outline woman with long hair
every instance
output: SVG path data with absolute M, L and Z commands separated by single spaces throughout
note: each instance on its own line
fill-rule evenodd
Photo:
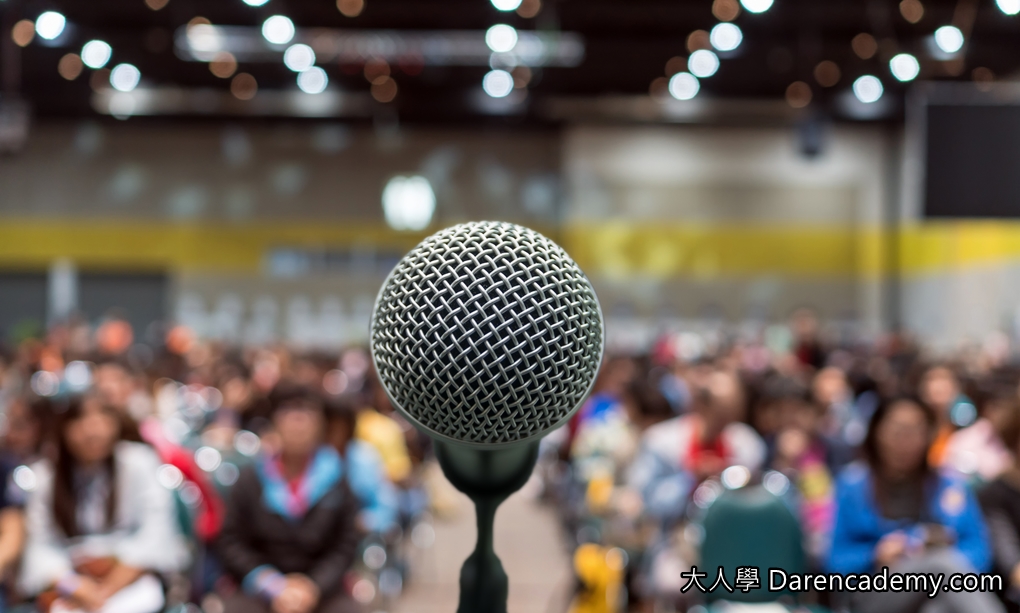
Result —
M 851 465 L 840 474 L 836 490 L 837 510 L 827 571 L 844 574 L 880 572 L 884 567 L 895 573 L 945 573 L 947 582 L 950 574 L 987 571 L 992 564 L 986 526 L 976 499 L 965 483 L 955 477 L 935 471 L 929 464 L 929 452 L 936 433 L 936 419 L 930 410 L 914 398 L 900 397 L 882 402 L 873 414 L 863 446 L 864 462 Z M 924 591 L 855 592 L 851 595 L 853 609 L 862 613 L 912 613 L 930 605 L 946 612 L 971 613 L 1000 612 L 1003 608 L 992 593 L 939 591 L 932 601 Z
M 156 575 L 182 570 L 189 554 L 178 528 L 172 495 L 157 479 L 160 463 L 154 451 L 145 444 L 122 441 L 123 426 L 118 412 L 94 395 L 69 398 L 59 410 L 55 432 L 54 457 L 32 465 L 36 485 L 29 494 L 26 509 L 28 539 L 22 568 L 21 587 L 27 594 L 38 596 L 42 609 L 57 612 L 114 610 L 133 613 L 154 613 L 164 606 L 163 587 Z

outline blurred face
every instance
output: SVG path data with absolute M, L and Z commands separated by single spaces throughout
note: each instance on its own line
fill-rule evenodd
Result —
M 17 456 L 23 458 L 33 453 L 39 442 L 39 425 L 32 417 L 27 406 L 22 401 L 17 401 L 9 407 L 7 414 L 6 431 L 3 441 L 4 446 Z
M 280 449 L 283 454 L 289 456 L 309 456 L 316 450 L 323 441 L 325 426 L 322 411 L 310 403 L 302 401 L 287 404 L 278 409 L 273 418 L 273 422 L 280 441 Z
M 819 403 L 823 406 L 828 406 L 845 400 L 849 393 L 849 389 L 844 372 L 836 367 L 827 367 L 819 371 L 812 385 L 813 389 L 813 394 Z
M 936 410 L 943 411 L 947 410 L 960 394 L 958 382 L 954 373 L 943 366 L 931 369 L 925 373 L 920 386 L 920 393 L 923 401 Z
M 81 464 L 92 464 L 106 460 L 112 453 L 120 433 L 120 424 L 113 410 L 105 405 L 97 398 L 89 398 L 84 401 L 80 416 L 67 424 L 64 431 L 64 440 L 71 455 Z
M 930 434 L 928 424 L 921 407 L 910 401 L 902 401 L 894 404 L 876 432 L 876 437 L 878 456 L 884 470 L 895 475 L 909 475 L 922 467 L 928 449 Z
M 133 382 L 129 374 L 118 364 L 104 364 L 98 368 L 95 374 L 95 386 L 103 401 L 112 406 L 122 410 L 126 408 L 133 390 Z
M 705 420 L 707 430 L 711 433 L 718 433 L 728 424 L 744 419 L 744 395 L 739 381 L 734 373 L 723 371 L 715 371 L 708 376 L 705 383 L 706 401 L 702 409 L 701 413 Z

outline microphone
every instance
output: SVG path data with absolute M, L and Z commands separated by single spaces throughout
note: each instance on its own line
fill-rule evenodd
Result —
M 591 391 L 604 353 L 604 325 L 600 306 L 589 280 L 564 250 L 543 235 L 522 226 L 498 222 L 475 222 L 452 226 L 425 239 L 395 266 L 379 291 L 371 323 L 371 355 L 380 380 L 395 409 L 433 440 L 436 456 L 448 481 L 474 501 L 478 531 L 476 548 L 461 567 L 459 613 L 505 613 L 509 581 L 493 548 L 493 525 L 497 507 L 528 480 L 537 461 L 540 439 L 568 421 Z

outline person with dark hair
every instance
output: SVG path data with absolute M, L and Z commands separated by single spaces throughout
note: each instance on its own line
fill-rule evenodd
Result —
M 24 530 L 24 518 L 22 509 L 24 500 L 24 493 L 16 483 L 13 474 L 13 466 L 0 459 L 0 611 L 4 610 L 7 589 L 10 576 L 22 554 L 25 539 Z
M 962 399 L 962 385 L 955 371 L 947 365 L 937 364 L 925 369 L 918 384 L 920 399 L 932 412 L 936 421 L 935 437 L 929 449 L 929 463 L 933 466 L 942 466 L 946 460 L 948 445 L 953 434 L 961 427 L 969 425 L 977 415 L 953 414 Z
M 95 395 L 71 398 L 57 407 L 60 412 L 56 428 L 55 456 L 52 462 L 44 460 L 33 465 L 24 480 L 32 485 L 27 504 L 28 539 L 22 566 L 21 587 L 27 595 L 38 595 L 40 603 L 52 611 L 95 611 L 108 607 L 131 613 L 154 613 L 164 606 L 163 586 L 155 574 L 176 572 L 184 568 L 188 560 L 187 546 L 178 528 L 175 505 L 170 491 L 157 480 L 161 462 L 148 445 L 122 441 L 120 415 Z
M 995 570 L 1004 577 L 1007 585 L 1004 594 L 1011 611 L 1020 611 L 1020 463 L 1017 459 L 1020 448 L 1020 405 L 1015 392 L 1004 396 L 1000 395 L 997 404 L 1002 407 L 990 417 L 996 427 L 996 431 L 1004 447 L 1013 453 L 1013 461 L 1001 474 L 978 491 L 978 496 L 985 514 L 991 535 Z
M 805 548 L 812 562 L 818 562 L 827 551 L 834 510 L 833 489 L 833 475 L 843 463 L 843 458 L 848 454 L 840 443 L 825 436 L 821 433 L 824 409 L 815 403 L 809 389 L 793 379 L 776 376 L 764 381 L 761 402 L 768 411 L 774 413 L 775 432 L 766 438 L 769 454 L 767 466 L 784 474 L 794 486 L 795 496 L 805 538 Z
M 933 470 L 927 458 L 935 434 L 936 422 L 934 415 L 915 398 L 900 397 L 883 402 L 873 414 L 863 446 L 865 461 L 848 466 L 838 477 L 836 489 L 836 518 L 826 570 L 838 573 L 869 573 L 888 567 L 891 572 L 917 573 L 958 573 L 987 571 L 991 565 L 987 528 L 975 497 L 960 479 Z M 902 613 L 917 611 L 929 602 L 925 592 L 854 592 L 851 596 L 853 609 L 861 612 Z M 1001 612 L 1002 606 L 991 593 L 938 592 L 931 604 L 941 611 L 964 613 Z
M 279 386 L 273 395 L 272 423 L 278 442 L 278 450 L 243 470 L 231 493 L 227 515 L 218 542 L 220 558 L 225 568 L 241 585 L 242 591 L 226 600 L 225 613 L 344 613 L 357 610 L 357 604 L 345 593 L 343 579 L 353 562 L 360 535 L 357 526 L 358 503 L 345 478 L 347 469 L 339 453 L 326 443 L 326 416 L 323 401 L 317 394 L 300 387 Z
M 996 389 L 982 395 L 980 404 L 980 418 L 970 425 L 952 434 L 948 440 L 942 462 L 943 467 L 955 470 L 967 477 L 980 482 L 990 482 L 996 478 L 1013 464 L 1014 448 L 1007 446 L 1003 440 L 1004 431 L 1007 427 L 1007 422 L 1012 420 L 1020 405 L 1020 399 L 1015 388 L 1011 386 L 1004 389 Z
M 362 508 L 358 517 L 359 527 L 365 532 L 385 533 L 396 526 L 399 508 L 398 495 L 394 486 L 387 478 L 381 458 L 375 448 L 369 444 L 354 437 L 356 427 L 358 411 L 353 402 L 347 399 L 333 399 L 327 406 L 328 417 L 327 436 L 328 442 L 339 452 L 347 467 L 347 479 L 351 489 L 358 498 Z
M 39 400 L 23 396 L 15 396 L 8 404 L 4 413 L 5 428 L 0 436 L 0 461 L 17 464 L 29 463 L 38 459 L 44 426 L 43 419 L 46 408 L 45 403 Z

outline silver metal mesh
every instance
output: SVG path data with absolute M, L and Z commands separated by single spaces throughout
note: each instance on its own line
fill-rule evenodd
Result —
M 603 352 L 603 322 L 596 295 L 582 271 L 560 247 L 537 232 L 509 223 L 483 222 L 458 225 L 439 232 L 423 241 L 395 267 L 379 292 L 372 321 L 371 352 L 381 381 L 398 411 L 433 433 L 465 444 L 508 444 L 539 436 L 564 422 L 587 396 L 597 373 Z

